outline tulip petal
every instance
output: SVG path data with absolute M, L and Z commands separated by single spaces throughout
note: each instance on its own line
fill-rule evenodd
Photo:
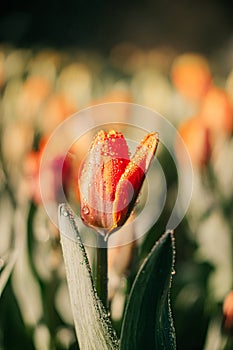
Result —
M 83 220 L 87 225 L 106 229 L 107 231 L 113 226 L 112 217 L 112 208 L 115 197 L 116 188 L 120 178 L 129 162 L 128 146 L 122 134 L 112 130 L 108 134 L 102 130 L 100 130 L 94 139 L 88 155 L 83 164 L 79 179 L 79 183 L 81 206 L 81 215 Z
M 150 133 L 144 138 L 138 147 L 133 157 L 127 166 L 118 183 L 116 190 L 112 213 L 113 217 L 113 228 L 121 226 L 128 218 L 134 206 L 139 193 L 143 183 L 144 179 L 152 160 L 157 148 L 158 144 L 158 133 Z

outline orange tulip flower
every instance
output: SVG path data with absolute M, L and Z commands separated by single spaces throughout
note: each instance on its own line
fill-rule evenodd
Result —
M 219 88 L 213 85 L 208 92 L 203 100 L 200 113 L 202 119 L 205 124 L 214 134 L 217 138 L 220 134 L 231 135 L 233 128 L 233 105 L 230 97 L 227 92 L 223 89 Z
M 232 335 L 233 331 L 233 291 L 230 291 L 226 297 L 225 298 L 223 304 L 223 326 L 224 330 L 231 333 Z
M 59 154 L 55 154 L 53 159 L 49 160 L 46 164 L 46 185 L 44 182 L 43 186 L 47 186 L 46 189 L 46 200 L 51 201 L 60 201 L 62 190 L 66 193 L 69 187 L 70 182 L 73 181 L 72 174 L 72 165 L 71 160 L 68 155 Z M 32 151 L 27 154 L 24 160 L 23 166 L 25 179 L 27 183 L 28 193 L 31 198 L 35 204 L 40 205 L 42 201 L 40 186 L 40 168 L 41 160 L 47 140 L 45 139 L 41 139 L 38 151 Z M 57 176 L 62 168 L 62 183 L 59 183 L 58 176 Z
M 190 118 L 182 122 L 179 127 L 178 131 L 184 142 L 188 150 L 193 166 L 198 168 L 207 164 L 210 158 L 211 154 L 212 147 L 210 139 L 210 132 L 199 115 Z M 182 160 L 182 150 L 178 142 L 176 145 L 176 152 L 178 157 Z
M 158 143 L 158 137 L 157 133 L 151 133 L 146 136 L 138 147 L 135 154 L 130 161 L 128 147 L 123 134 L 112 129 L 108 134 L 102 130 L 97 133 L 94 139 L 88 154 L 81 167 L 79 179 L 79 185 L 81 208 L 81 216 L 84 223 L 89 226 L 95 229 L 107 238 L 109 234 L 126 222 L 131 213 L 143 183 L 146 174 L 156 150 Z
M 181 55 L 177 57 L 173 63 L 171 72 L 173 84 L 181 94 L 187 98 L 192 101 L 197 101 L 197 102 L 203 98 L 208 90 L 212 82 L 212 78 L 208 62 L 203 56 L 193 53 L 187 53 Z

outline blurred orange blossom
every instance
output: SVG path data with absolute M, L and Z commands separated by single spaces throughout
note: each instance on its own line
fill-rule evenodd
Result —
M 71 174 L 71 163 L 70 158 L 64 155 L 60 154 L 61 155 L 55 155 L 53 159 L 46 164 L 46 168 L 42 171 L 46 171 L 46 185 L 47 187 L 45 192 L 46 194 L 46 200 L 53 201 L 59 201 L 60 191 L 66 192 L 70 184 Z M 33 151 L 29 152 L 25 158 L 23 166 L 24 174 L 25 178 L 27 182 L 29 191 L 29 195 L 34 202 L 34 203 L 38 205 L 42 203 L 39 180 L 41 158 L 47 141 L 46 139 L 41 139 L 38 151 Z M 59 179 L 58 175 L 60 171 L 62 168 L 62 183 L 58 183 Z
M 39 109 L 47 96 L 48 96 L 52 89 L 51 83 L 46 77 L 40 76 L 34 75 L 36 76 L 29 76 L 25 81 L 19 94 L 17 108 L 19 115 L 20 116 L 27 119 L 33 117 L 38 113 Z
M 66 95 L 62 93 L 53 93 L 48 97 L 43 106 L 40 113 L 38 122 L 39 128 L 44 135 L 48 136 L 54 131 L 57 126 L 61 123 L 68 117 L 77 111 L 77 108 L 73 100 Z
M 229 95 L 226 91 L 222 89 L 215 86 L 212 86 L 208 91 L 202 102 L 200 113 L 202 119 L 205 124 L 215 135 L 224 134 L 228 135 L 232 133 L 233 129 L 233 105 Z
M 187 98 L 192 101 L 199 101 L 205 95 L 211 84 L 212 76 L 209 67 L 208 62 L 202 55 L 191 53 L 187 53 L 177 57 L 174 61 L 172 65 L 171 72 L 172 80 L 175 86 L 180 93 Z
M 224 318 L 223 322 L 223 326 L 226 331 L 233 332 L 233 291 L 230 291 L 226 297 L 225 298 L 223 305 L 223 314 Z
M 208 161 L 211 153 L 210 134 L 209 130 L 204 123 L 200 117 L 201 116 L 195 116 L 182 122 L 179 127 L 178 131 L 184 142 L 188 150 L 193 166 L 197 167 L 205 165 Z M 177 143 L 176 150 L 178 157 L 181 157 L 182 153 Z

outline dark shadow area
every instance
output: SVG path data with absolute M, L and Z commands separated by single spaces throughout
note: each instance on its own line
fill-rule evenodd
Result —
M 34 45 L 60 47 L 77 46 L 83 48 L 93 48 L 103 52 L 108 52 L 117 42 L 128 41 L 145 48 L 153 46 L 169 45 L 179 50 L 196 50 L 207 54 L 220 47 L 231 39 L 233 26 L 232 19 L 232 3 L 228 0 L 221 1 L 181 0 L 173 2 L 166 0 L 155 1 L 151 0 L 141 1 L 137 0 L 125 2 L 121 0 L 116 2 L 103 0 L 87 1 L 80 1 L 69 0 L 64 2 L 54 0 L 34 2 L 24 0 L 20 2 L 3 0 L 1 4 L 0 19 L 0 41 L 10 43 L 17 46 L 29 46 Z

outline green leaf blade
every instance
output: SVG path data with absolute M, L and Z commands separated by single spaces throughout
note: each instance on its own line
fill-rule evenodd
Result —
M 105 308 L 98 296 L 92 279 L 91 270 L 85 249 L 80 237 L 74 215 L 70 208 L 63 204 L 61 204 L 58 211 L 59 225 L 63 255 L 66 269 L 66 273 L 70 298 L 76 333 L 78 340 L 80 350 L 119 350 L 119 341 L 113 328 Z
M 175 333 L 171 314 L 169 294 L 173 269 L 175 249 L 174 248 L 174 236 L 172 231 L 167 231 L 156 244 L 144 262 L 139 271 L 134 282 L 129 298 L 126 309 L 123 322 L 120 346 L 120 350 L 139 350 L 143 349 L 158 350 L 173 350 L 176 348 L 175 341 Z

